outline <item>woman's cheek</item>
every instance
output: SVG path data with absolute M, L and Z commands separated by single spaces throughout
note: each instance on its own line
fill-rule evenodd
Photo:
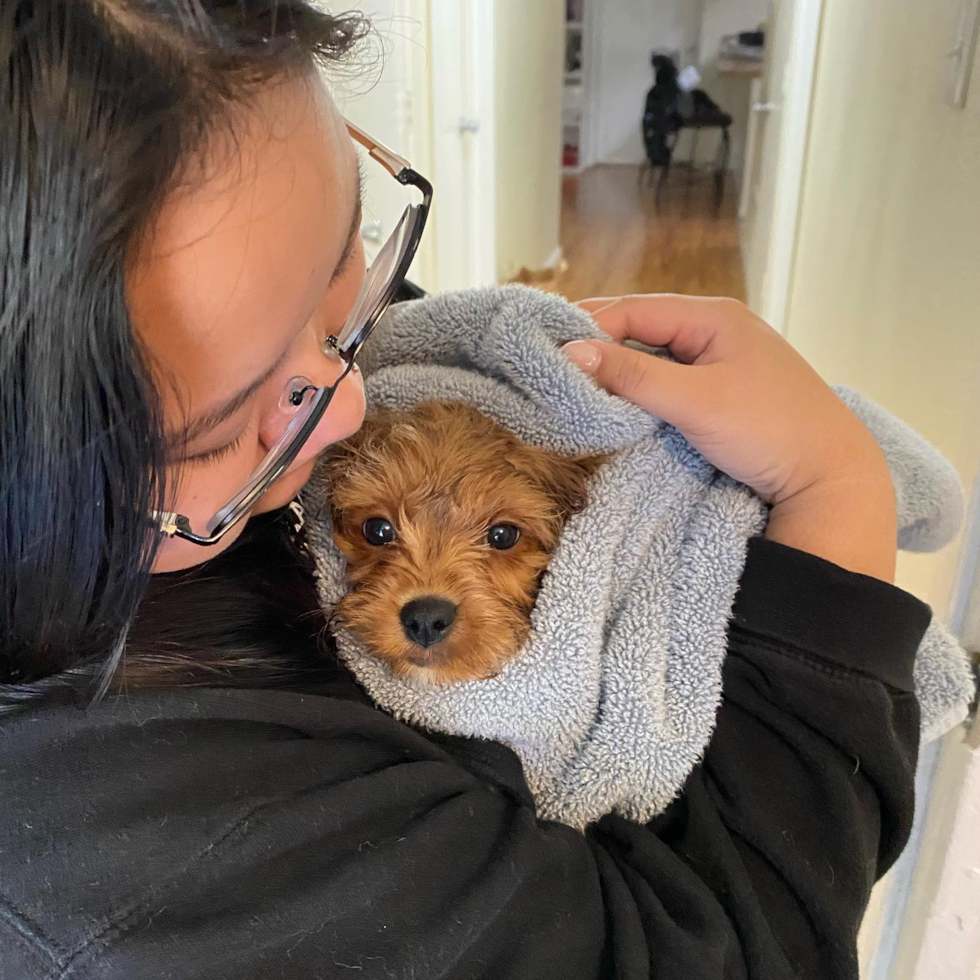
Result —
M 295 465 L 301 465 L 319 455 L 326 447 L 349 437 L 359 429 L 364 419 L 366 407 L 363 379 L 360 370 L 355 366 L 338 387 L 322 419 L 297 457 Z
M 204 547 L 176 538 L 168 538 L 161 542 L 154 560 L 151 570 L 153 574 L 183 570 L 204 563 L 226 550 L 237 540 L 245 528 L 246 522 L 242 521 L 228 532 L 217 544 Z
M 253 433 L 248 433 L 239 447 L 224 458 L 208 462 L 186 464 L 182 467 L 168 467 L 168 509 L 187 516 L 194 530 L 203 533 L 207 524 L 222 507 L 245 486 L 249 478 L 260 465 L 265 454 Z
M 262 460 L 257 450 L 254 456 L 244 451 L 217 463 L 169 468 L 167 474 L 167 510 L 184 515 L 189 519 L 192 529 L 199 533 L 205 533 L 208 523 L 227 502 L 244 487 L 249 477 Z M 233 529 L 216 545 L 202 546 L 176 538 L 165 538 L 160 542 L 152 571 L 163 572 L 183 569 L 202 563 L 223 551 L 237 539 L 245 525 L 244 521 Z

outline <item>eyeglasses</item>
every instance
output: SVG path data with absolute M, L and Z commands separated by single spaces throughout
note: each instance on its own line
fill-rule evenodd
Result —
M 408 162 L 348 122 L 347 129 L 351 137 L 358 143 L 401 184 L 417 188 L 423 195 L 423 203 L 407 206 L 392 234 L 380 250 L 367 273 L 364 283 L 340 332 L 326 339 L 322 350 L 340 357 L 345 366 L 340 376 L 331 386 L 319 387 L 302 376 L 289 380 L 280 400 L 280 409 L 291 417 L 284 431 L 242 489 L 215 514 L 202 534 L 194 532 L 186 515 L 170 512 L 154 512 L 153 518 L 162 533 L 204 546 L 215 544 L 249 513 L 258 500 L 289 467 L 322 419 L 338 388 L 350 372 L 364 343 L 389 306 L 406 276 L 419 244 L 431 203 L 432 185 L 414 170 Z

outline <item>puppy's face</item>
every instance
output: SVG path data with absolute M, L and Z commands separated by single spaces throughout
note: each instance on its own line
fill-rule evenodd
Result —
M 437 684 L 494 676 L 525 641 L 539 581 L 567 518 L 585 503 L 587 481 L 605 457 L 565 458 L 528 446 L 472 408 L 463 404 L 430 402 L 409 413 L 381 412 L 370 417 L 356 436 L 334 448 L 327 457 L 334 539 L 347 560 L 350 591 L 335 611 L 343 625 L 357 632 L 375 655 L 386 661 L 394 672 Z

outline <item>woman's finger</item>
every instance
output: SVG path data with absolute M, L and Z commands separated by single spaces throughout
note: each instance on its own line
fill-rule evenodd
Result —
M 564 346 L 565 355 L 606 390 L 634 403 L 682 430 L 690 429 L 704 410 L 702 371 L 614 343 L 595 341 L 573 341 Z
M 675 358 L 686 363 L 693 363 L 706 350 L 718 333 L 731 324 L 743 307 L 734 300 L 683 296 L 671 294 L 650 294 L 584 300 L 577 305 L 592 316 L 599 328 L 618 341 L 629 339 L 654 347 L 668 347 Z

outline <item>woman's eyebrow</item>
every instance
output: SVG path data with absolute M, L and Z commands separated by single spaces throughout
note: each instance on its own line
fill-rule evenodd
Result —
M 364 173 L 362 168 L 358 164 L 357 173 L 357 188 L 354 207 L 344 248 L 335 268 L 330 281 L 331 285 L 343 274 L 355 248 L 360 232 L 360 228 L 363 215 L 363 201 Z

